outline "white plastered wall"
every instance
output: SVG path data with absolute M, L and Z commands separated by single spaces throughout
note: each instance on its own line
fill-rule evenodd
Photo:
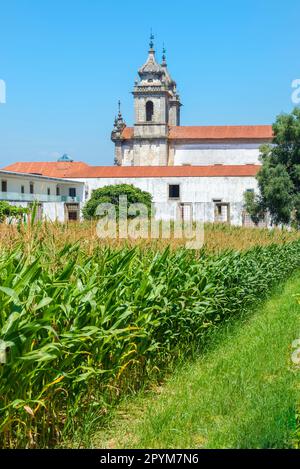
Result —
M 215 164 L 232 165 L 255 164 L 260 164 L 259 159 L 259 148 L 261 144 L 257 143 L 219 143 L 217 144 L 197 144 L 175 145 L 174 148 L 174 165 L 181 165 L 185 164 L 196 165 L 211 165 Z
M 155 206 L 157 219 L 169 219 L 177 216 L 178 212 L 177 208 L 180 203 L 187 203 L 192 204 L 194 218 L 206 221 L 214 221 L 214 209 L 215 205 L 214 200 L 221 200 L 222 202 L 230 204 L 230 220 L 232 224 L 241 225 L 242 221 L 243 199 L 243 195 L 246 190 L 252 189 L 257 191 L 257 180 L 253 177 L 157 177 L 153 178 L 99 178 L 79 179 L 89 187 L 89 193 L 91 194 L 93 190 L 107 185 L 124 184 L 132 184 L 137 187 L 152 194 Z M 180 184 L 180 200 L 169 200 L 169 184 Z

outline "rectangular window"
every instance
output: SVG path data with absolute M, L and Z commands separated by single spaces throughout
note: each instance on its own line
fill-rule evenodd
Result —
M 60 189 L 57 185 L 56 190 L 56 196 L 60 196 Z
M 34 185 L 31 181 L 30 184 L 30 191 L 29 189 L 30 194 L 34 194 Z
M 169 184 L 169 198 L 172 199 L 179 199 L 180 197 L 180 188 L 179 184 L 173 185 L 175 184 Z
M 69 196 L 72 197 L 76 197 L 76 188 L 69 188 Z
M 24 185 L 21 185 L 21 194 L 24 194 L 25 193 L 25 189 Z
M 2 180 L 1 183 L 1 191 L 3 192 L 7 192 L 7 182 L 6 180 Z
M 76 211 L 69 211 L 68 214 L 68 220 L 71 221 L 77 221 L 78 217 L 78 212 Z
M 254 189 L 246 189 L 246 193 L 247 192 L 253 193 L 254 191 Z
M 51 194 L 50 188 L 47 188 L 47 195 L 50 196 Z

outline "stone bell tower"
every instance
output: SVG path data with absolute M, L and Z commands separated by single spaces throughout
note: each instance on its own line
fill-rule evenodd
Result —
M 160 65 L 156 60 L 153 40 L 154 36 L 151 34 L 150 39 L 148 55 L 146 62 L 138 71 L 138 78 L 135 82 L 134 88 L 132 93 L 134 97 L 134 112 L 135 120 L 133 128 L 127 127 L 120 112 L 120 104 L 118 116 L 115 120 L 114 127 L 111 136 L 112 140 L 115 144 L 115 164 L 122 165 L 132 165 L 136 166 L 161 165 L 165 166 L 169 164 L 169 148 L 168 139 L 170 126 L 180 126 L 180 99 L 176 88 L 176 84 L 168 72 L 166 60 L 165 49 L 163 49 L 162 62 Z
M 168 141 L 169 125 L 179 125 L 180 111 L 180 101 L 176 89 L 176 84 L 171 78 L 167 69 L 165 54 L 165 48 L 163 51 L 163 57 L 162 64 L 158 64 L 156 60 L 152 34 L 151 34 L 147 61 L 138 71 L 139 78 L 136 82 L 133 90 L 135 118 L 133 136 L 133 165 L 168 165 Z

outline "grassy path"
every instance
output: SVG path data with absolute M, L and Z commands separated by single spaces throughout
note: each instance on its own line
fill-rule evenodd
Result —
M 159 392 L 124 403 L 110 429 L 95 435 L 93 444 L 97 447 L 181 448 L 251 448 L 282 447 L 286 445 L 295 424 L 295 405 L 300 393 L 300 371 L 295 372 L 290 359 L 292 341 L 300 337 L 300 307 L 293 295 L 300 293 L 300 276 L 290 281 L 276 294 L 248 319 L 233 326 L 220 334 L 210 350 L 205 356 L 177 371 Z

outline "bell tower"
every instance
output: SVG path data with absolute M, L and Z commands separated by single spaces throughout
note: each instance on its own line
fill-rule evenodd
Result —
M 167 69 L 165 53 L 165 48 L 163 51 L 163 57 L 162 64 L 157 63 L 155 55 L 154 45 L 153 41 L 154 37 L 151 32 L 147 62 L 138 70 L 139 79 L 136 80 L 133 92 L 134 100 L 134 112 L 135 118 L 133 136 L 133 165 L 168 165 L 168 141 L 169 125 L 179 125 L 180 103 L 179 97 L 176 90 L 176 84 L 171 78 Z
M 138 71 L 138 77 L 135 82 L 133 91 L 134 103 L 134 127 L 127 127 L 120 111 L 120 102 L 118 115 L 115 120 L 111 138 L 115 145 L 115 164 L 120 165 L 149 166 L 164 166 L 172 164 L 169 149 L 169 134 L 170 126 L 180 126 L 180 99 L 176 87 L 176 83 L 171 77 L 167 67 L 165 47 L 163 50 L 162 61 L 160 65 L 156 59 L 154 47 L 154 37 L 151 32 L 147 61 Z

